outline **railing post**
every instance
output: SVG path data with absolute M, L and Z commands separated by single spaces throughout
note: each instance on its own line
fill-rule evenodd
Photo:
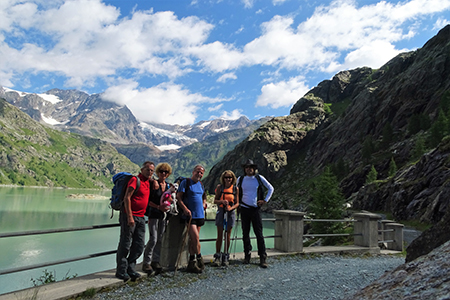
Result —
M 386 241 L 387 239 L 386 233 L 383 231 L 387 230 L 386 225 L 390 223 L 395 223 L 395 221 L 391 220 L 382 220 L 378 223 L 380 224 L 380 228 L 379 229 L 381 230 L 380 237 L 380 241 Z
M 161 253 L 160 262 L 161 266 L 169 269 L 174 271 L 176 264 L 181 245 L 187 228 L 186 224 L 180 222 L 180 216 L 176 215 L 171 217 L 166 228 L 166 231 L 163 236 L 161 248 Z M 188 260 L 188 249 L 187 242 L 182 251 L 180 260 L 178 268 L 182 267 L 187 266 Z
M 395 223 L 387 223 L 386 225 L 385 223 L 386 230 L 394 229 L 392 230 L 394 231 L 386 232 L 385 234 L 386 240 L 393 240 L 393 242 L 387 242 L 387 249 L 391 250 L 402 251 L 403 251 L 403 230 L 404 226 L 403 224 Z
M 381 216 L 376 214 L 368 213 L 356 213 L 352 215 L 356 221 L 354 225 L 354 245 L 359 246 L 373 248 L 378 248 L 379 250 L 378 243 L 378 221 L 381 220 Z
M 274 243 L 274 248 L 281 251 L 288 252 L 303 252 L 303 230 L 304 226 L 303 221 L 305 213 L 296 211 L 288 210 L 275 210 L 274 215 L 276 220 L 275 223 L 275 236 L 281 235 L 281 237 L 276 237 Z

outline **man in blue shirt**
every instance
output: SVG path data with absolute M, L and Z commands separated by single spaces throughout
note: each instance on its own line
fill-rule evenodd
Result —
M 274 189 L 273 187 L 262 175 L 256 174 L 257 166 L 252 160 L 248 159 L 246 163 L 243 165 L 245 176 L 239 177 L 237 181 L 240 193 L 240 208 L 244 248 L 244 255 L 245 253 L 244 263 L 249 265 L 250 261 L 252 247 L 249 234 L 251 225 L 253 226 L 253 230 L 257 239 L 258 254 L 260 257 L 260 267 L 267 268 L 267 264 L 266 260 L 267 256 L 263 232 L 262 220 L 261 216 L 260 207 L 269 201 L 273 193 Z M 262 184 L 266 187 L 268 193 L 264 196 Z
M 201 248 L 199 238 L 199 234 L 201 227 L 205 222 L 205 216 L 204 211 L 206 207 L 206 194 L 203 185 L 200 180 L 203 176 L 205 170 L 203 166 L 197 165 L 193 170 L 191 178 L 187 178 L 180 183 L 177 194 L 178 203 L 182 210 L 188 221 L 190 220 L 189 234 L 189 251 L 190 257 L 187 269 L 187 272 L 196 273 L 202 273 L 204 267 L 204 263 L 201 254 Z

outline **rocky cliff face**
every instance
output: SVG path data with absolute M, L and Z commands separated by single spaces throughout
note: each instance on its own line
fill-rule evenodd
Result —
M 290 116 L 274 118 L 260 127 L 247 138 L 226 155 L 224 159 L 217 164 L 211 169 L 209 174 L 204 183 L 208 190 L 212 193 L 222 172 L 228 169 L 233 170 L 238 176 L 242 174 L 241 166 L 247 158 L 252 158 L 258 166 L 259 172 L 269 179 L 273 179 L 281 176 L 283 168 L 288 164 L 288 153 L 294 149 L 301 148 L 303 143 L 307 136 L 312 135 L 316 129 L 325 119 L 325 113 L 322 102 L 305 97 L 301 100 L 304 110 L 288 115 Z
M 329 80 L 323 82 L 309 92 L 294 105 L 289 116 L 272 119 L 240 144 L 212 169 L 210 174 L 205 180 L 205 184 L 212 192 L 221 172 L 227 168 L 242 174 L 240 165 L 246 158 L 251 158 L 258 164 L 260 172 L 274 182 L 275 194 L 267 209 L 282 208 L 307 209 L 309 197 L 308 186 L 310 179 L 320 174 L 326 165 L 338 170 L 344 195 L 353 202 L 355 209 L 391 211 L 397 220 L 415 219 L 435 224 L 441 220 L 450 202 L 447 191 L 447 183 L 450 179 L 448 169 L 448 142 L 444 140 L 436 150 L 424 143 L 428 153 L 418 160 L 412 155 L 420 137 L 427 141 L 431 133 L 426 129 L 412 133 L 409 129 L 414 116 L 421 115 L 432 124 L 436 123 L 443 100 L 450 89 L 450 26 L 446 26 L 419 50 L 399 55 L 377 70 L 362 68 L 341 72 Z M 366 177 L 373 164 L 378 174 L 378 183 L 366 186 Z M 392 159 L 399 171 L 391 178 L 388 170 Z M 371 147 L 367 156 L 366 141 Z
M 380 278 L 354 295 L 346 298 L 346 300 L 351 300 L 355 299 L 364 300 L 387 300 L 408 299 L 412 300 L 427 299 L 448 299 L 450 292 L 450 282 L 448 279 L 450 276 L 450 264 L 448 258 L 450 254 L 450 242 L 448 242 L 427 255 L 400 266 L 394 270 L 386 273 Z

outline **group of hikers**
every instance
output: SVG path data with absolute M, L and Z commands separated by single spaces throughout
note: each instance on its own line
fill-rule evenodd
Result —
M 162 239 L 170 217 L 167 213 L 171 208 L 171 203 L 175 203 L 176 208 L 181 214 L 180 220 L 186 224 L 189 238 L 189 260 L 186 271 L 193 273 L 202 273 L 205 267 L 201 252 L 200 237 L 200 229 L 205 224 L 206 194 L 201 180 L 206 169 L 201 165 L 195 165 L 190 178 L 184 178 L 178 183 L 171 184 L 166 180 L 172 173 L 172 167 L 167 163 L 156 164 L 150 161 L 145 161 L 142 166 L 141 171 L 136 177 L 132 177 L 128 182 L 119 218 L 120 226 L 120 236 L 116 259 L 117 266 L 115 276 L 125 281 L 134 280 L 142 276 L 136 271 L 136 261 L 144 252 L 142 271 L 149 274 L 162 272 L 162 267 L 160 263 Z M 252 246 L 250 239 L 250 229 L 252 225 L 257 241 L 258 252 L 261 268 L 267 268 L 267 255 L 265 245 L 260 207 L 270 200 L 274 190 L 273 186 L 261 175 L 257 174 L 257 166 L 250 158 L 242 166 L 245 175 L 238 177 L 230 170 L 224 171 L 220 177 L 220 183 L 216 186 L 214 203 L 218 206 L 215 223 L 217 230 L 216 249 L 213 265 L 218 266 L 227 266 L 229 262 L 229 251 L 232 229 L 236 223 L 236 211 L 238 210 L 241 217 L 244 251 L 244 264 L 250 264 Z M 149 241 L 145 245 L 145 219 L 148 215 Z M 224 252 L 221 254 L 222 244 L 224 239 Z M 267 191 L 265 194 L 263 185 Z

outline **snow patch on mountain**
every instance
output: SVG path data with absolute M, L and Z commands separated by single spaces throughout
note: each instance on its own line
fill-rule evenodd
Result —
M 211 121 L 206 121 L 202 123 L 197 125 L 197 127 L 201 128 L 202 129 L 203 129 L 207 126 L 211 124 Z
M 185 135 L 178 132 L 169 131 L 164 129 L 158 128 L 154 126 L 144 122 L 142 122 L 138 125 L 145 131 L 146 130 L 157 136 L 160 136 L 172 138 L 178 140 L 187 140 L 192 142 L 196 142 L 199 140 L 191 138 Z
M 173 144 L 169 144 L 171 145 L 166 145 L 154 146 L 157 148 L 162 151 L 171 150 L 177 150 L 182 147 L 181 146 Z
M 60 122 L 52 118 L 49 118 L 45 117 L 41 112 L 41 117 L 44 122 L 51 125 L 56 125 L 65 124 L 69 122 L 69 120 L 64 122 Z
M 221 133 L 219 132 L 224 132 L 230 130 L 229 126 L 226 126 L 226 127 L 215 129 L 214 128 L 214 132 Z
M 62 101 L 59 97 L 55 95 L 45 94 L 37 94 L 37 95 L 46 101 L 51 102 L 49 103 L 55 104 Z
M 53 104 L 55 104 L 62 101 L 58 96 L 49 94 L 44 94 L 35 94 L 44 100 L 49 102 Z M 14 90 L 6 87 L 4 87 L 2 88 L 6 91 L 4 92 L 14 92 L 18 93 L 20 97 L 23 97 L 29 94 L 33 94 L 31 93 L 23 92 Z M 45 103 L 44 104 L 45 106 Z

